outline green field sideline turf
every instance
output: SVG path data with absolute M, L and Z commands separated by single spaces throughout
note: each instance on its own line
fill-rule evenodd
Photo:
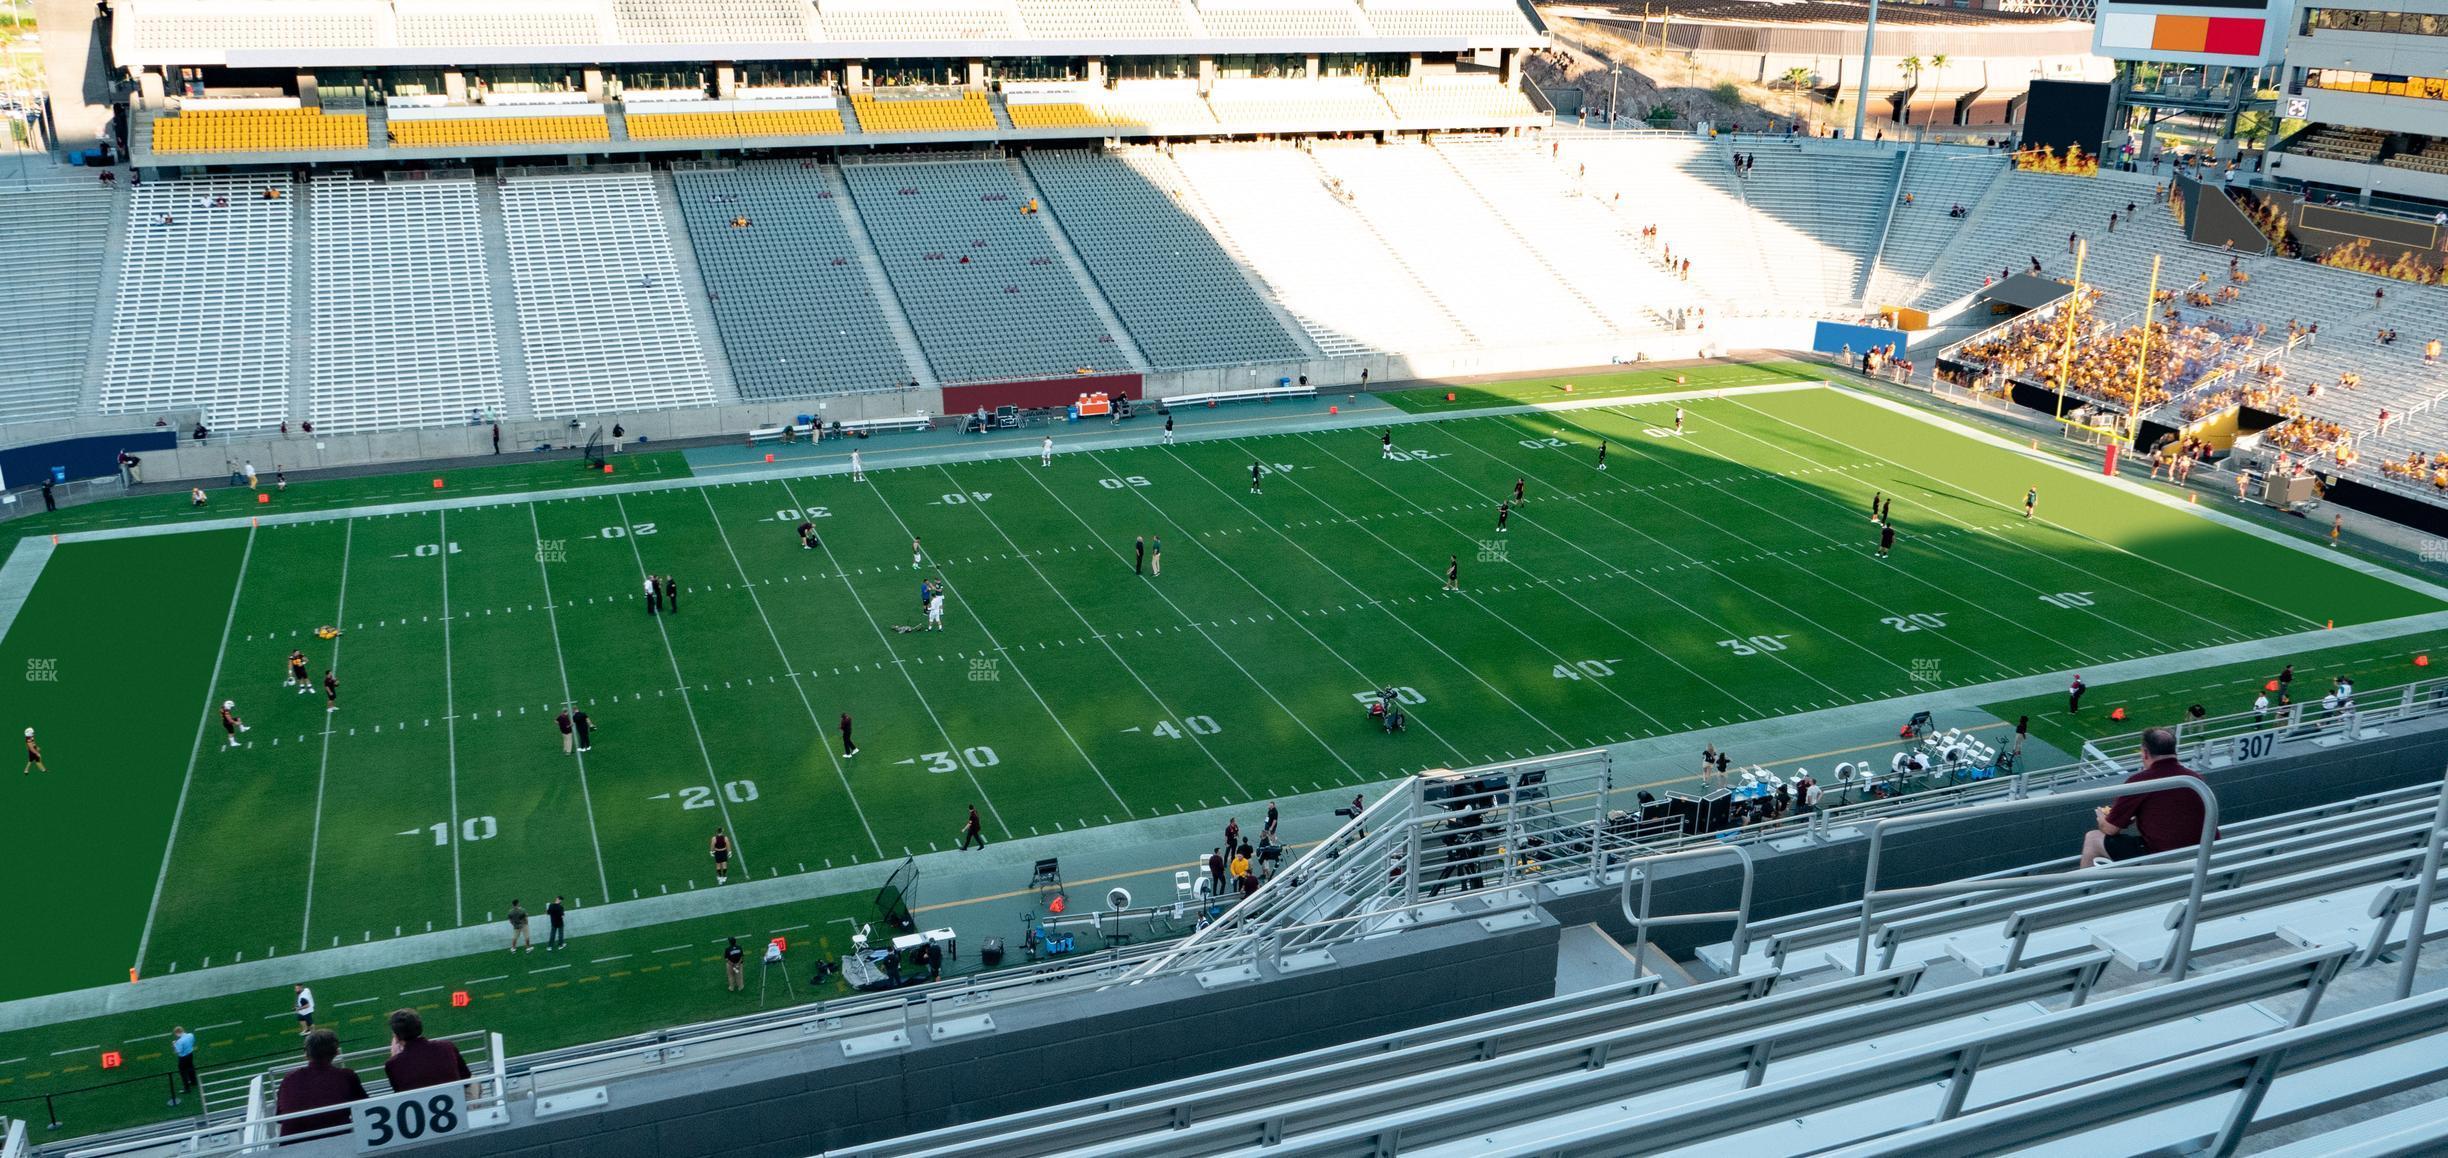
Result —
M 63 546 L 2 647 L 10 663 L 55 659 L 58 681 L 11 685 L 7 718 L 41 726 L 52 773 L 23 779 L 0 830 L 27 863 L 61 866 L 20 908 L 47 948 L 6 975 L 4 998 L 156 975 L 496 920 L 511 899 L 569 894 L 585 907 L 717 885 L 706 846 L 718 826 L 739 842 L 734 875 L 767 878 L 948 848 L 973 803 L 992 837 L 1043 834 L 1956 686 L 2441 609 L 2432 598 L 1828 390 L 1685 401 L 1687 433 L 1671 432 L 1672 402 L 1403 425 L 1389 459 L 1372 430 L 1295 433 L 870 472 L 522 502 Z M 292 647 L 342 677 L 340 711 L 280 686 Z M 1390 684 L 1413 703 L 1411 731 L 1388 737 L 1367 724 L 1361 699 Z M 601 728 L 584 759 L 563 756 L 551 716 L 575 699 Z M 950 582 L 946 631 L 910 634 L 924 576 Z M 649 618 L 637 593 L 646 572 L 674 574 L 685 590 L 677 614 Z M 1899 547 L 1880 561 L 1867 511 L 1874 491 L 1894 497 Z M 228 750 L 208 706 L 228 699 L 253 728 Z M 1164 539 L 1162 578 L 1132 573 L 1137 535 Z M 1499 534 L 1495 508 L 1519 477 L 1529 500 Z M 844 758 L 834 724 L 855 715 L 860 754 Z M 2040 519 L 2022 519 L 2023 488 L 2041 487 Z M 801 549 L 798 522 L 814 523 L 823 548 Z M 1459 559 L 1461 591 L 1443 591 L 1448 559 Z
M 1823 369 L 1796 362 L 1765 362 L 1754 364 L 1706 364 L 1669 369 L 1618 370 L 1464 385 L 1443 385 L 1384 392 L 1378 396 L 1407 412 L 1431 414 L 1509 406 L 1603 399 L 1627 399 L 1658 393 L 1825 380 Z

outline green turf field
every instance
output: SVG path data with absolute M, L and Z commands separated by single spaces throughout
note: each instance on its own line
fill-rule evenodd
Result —
M 1669 369 L 1618 370 L 1463 385 L 1441 385 L 1385 392 L 1377 396 L 1409 413 L 1433 414 L 1509 406 L 1547 404 L 1596 399 L 1631 399 L 1647 394 L 1770 384 L 1824 381 L 1828 374 L 1821 368 L 1795 362 L 1767 362 L 1752 364 L 1713 363 Z
M 8 717 L 40 726 L 51 773 L 21 779 L 0 831 L 27 864 L 56 866 L 15 908 L 46 948 L 7 972 L 0 999 L 161 974 L 495 920 L 510 902 L 566 894 L 580 907 L 716 886 L 705 849 L 718 825 L 739 841 L 733 874 L 769 877 L 950 848 L 972 803 L 992 837 L 1052 832 L 2034 673 L 2441 609 L 2432 599 L 1828 390 L 1685 401 L 1687 432 L 1675 436 L 1668 402 L 1401 426 L 1389 460 L 1372 430 L 1299 433 L 928 467 L 516 503 L 63 545 L 0 649 L 57 677 L 12 685 Z M 291 647 L 342 677 L 340 711 L 280 686 Z M 1388 737 L 1367 724 L 1360 697 L 1384 684 L 1413 700 L 1411 731 Z M 595 750 L 564 757 L 551 715 L 574 699 L 597 720 Z M 921 576 L 950 582 L 947 630 L 912 635 Z M 673 573 L 685 589 L 676 615 L 648 617 L 637 584 L 647 571 Z M 1896 557 L 1873 558 L 1872 492 L 1895 497 Z M 1166 541 L 1162 578 L 1133 574 L 1135 535 Z M 254 729 L 227 751 L 211 708 L 227 698 Z M 1529 501 L 1498 535 L 1494 507 L 1520 477 Z M 833 725 L 853 713 L 862 751 L 845 760 Z M 825 547 L 802 551 L 792 527 L 815 523 Z M 2040 520 L 2020 517 L 2030 484 L 2041 486 Z M 1442 591 L 1448 558 L 1459 558 L 1461 591 Z

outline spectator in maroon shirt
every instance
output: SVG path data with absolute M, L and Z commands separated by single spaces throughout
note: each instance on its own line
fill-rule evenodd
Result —
M 391 1056 L 383 1067 L 394 1092 L 405 1091 L 469 1080 L 472 1074 L 455 1044 L 425 1039 L 422 1018 L 415 1010 L 403 1008 L 390 1015 L 389 1022 L 393 1037 Z M 467 1091 L 471 1101 L 476 1093 L 472 1084 Z
M 304 1046 L 308 1064 L 285 1075 L 278 1088 L 276 1110 L 281 1115 L 338 1106 L 364 1099 L 369 1096 L 358 1074 L 334 1063 L 340 1052 L 337 1036 L 329 1029 L 318 1029 L 306 1034 Z M 350 1126 L 350 1111 L 343 1109 L 308 1115 L 282 1122 L 280 1131 L 284 1145 L 290 1140 Z
M 2123 861 L 2148 854 L 2193 847 L 2200 842 L 2205 815 L 2203 799 L 2190 791 L 2161 791 L 2119 797 L 2111 805 L 2096 810 L 2097 826 L 2086 835 L 2078 867 L 2090 868 L 2104 861 Z M 2178 777 L 2200 778 L 2197 773 L 2181 764 L 2176 756 L 2177 740 L 2173 729 L 2151 728 L 2142 733 L 2144 767 L 2126 780 L 2127 785 Z

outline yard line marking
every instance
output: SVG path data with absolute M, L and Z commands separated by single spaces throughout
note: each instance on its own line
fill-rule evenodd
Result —
M 729 813 L 719 774 L 715 768 L 681 670 L 662 615 L 652 615 L 675 679 L 681 683 L 679 690 L 713 793 L 713 799 L 732 838 L 732 855 L 744 872 L 751 869 L 742 848 L 745 842 Z M 625 535 L 641 575 L 646 574 L 646 566 L 635 535 Z M 633 525 L 625 510 L 625 501 L 616 493 L 615 502 L 624 526 Z
M 1099 634 L 1097 640 L 1169 720 L 1182 719 L 1128 662 L 1122 659 L 1110 640 Z M 1094 633 L 1096 625 L 1086 618 L 1051 579 L 1047 577 L 1033 560 L 1023 560 L 1032 572 L 1085 627 Z M 1184 733 L 1239 792 L 1247 797 L 1248 790 L 1230 771 L 1196 732 L 1184 727 Z M 1017 544 L 985 508 L 983 504 L 969 504 L 997 535 L 1016 548 Z M 948 481 L 958 486 L 960 481 L 944 466 L 938 463 L 937 468 Z
M 1389 608 L 1380 603 L 1371 603 L 1375 608 L 1389 616 L 1394 623 L 1420 640 L 1446 659 L 1454 668 L 1473 679 L 1523 715 L 1537 723 L 1569 748 L 1569 742 L 1561 734 L 1546 726 L 1544 722 L 1474 670 L 1464 665 L 1436 642 L 1420 632 L 1404 617 L 1395 613 Z M 1278 538 L 1308 559 L 1331 577 L 1349 587 L 1365 599 L 1369 597 L 1369 593 L 1344 576 L 1342 572 L 1326 564 L 1304 546 L 1277 527 L 1262 520 L 1262 524 Z M 1215 491 L 1228 502 L 1246 509 L 1246 499 L 1236 498 L 1204 474 L 1181 461 L 1178 456 L 1168 456 L 1176 467 Z M 1421 727 L 1432 735 L 1436 735 L 1440 743 L 1444 743 L 1450 752 L 1461 758 L 1459 762 L 1466 765 L 1472 763 L 1457 747 L 1423 723 Z M 1340 652 L 1324 644 L 1313 632 L 1309 632 L 1311 638 L 1318 641 L 1329 653 L 1343 659 Z M 1367 681 L 1372 686 L 1384 686 L 1374 679 Z M 1270 603 L 1274 603 L 1273 598 L 1260 591 L 1261 596 L 1267 598 Z M 1243 576 L 1243 583 L 1250 583 L 1247 578 Z M 1257 590 L 1255 585 L 1251 584 L 1253 590 Z M 1346 666 L 1352 666 L 1346 659 Z M 1151 507 L 1156 506 L 1149 500 Z
M 213 706 L 230 636 L 249 567 L 257 530 L 250 527 L 212 672 L 207 682 L 205 705 L 199 720 L 197 738 L 182 782 L 151 901 L 132 968 L 142 968 L 162 896 L 165 890 L 172 855 L 197 764 L 213 718 Z
M 849 580 L 846 572 L 829 541 L 819 540 L 819 548 L 825 552 L 827 558 L 879 641 L 889 649 L 890 644 L 880 623 L 869 609 L 863 597 Z M 958 751 L 961 747 L 951 736 L 936 712 L 931 701 L 918 687 L 907 665 L 894 665 L 908 684 L 912 693 L 933 724 L 949 750 Z M 959 762 L 964 775 L 978 792 L 981 800 L 985 803 L 987 812 L 1007 839 L 1015 835 L 1000 814 L 999 810 L 965 759 Z M 900 528 L 901 533 L 910 535 L 914 540 L 918 537 L 881 496 L 879 487 L 864 487 Z M 1015 662 L 1012 667 L 1024 684 L 1067 738 L 1071 735 L 1037 692 L 1034 686 Z M 1119 803 L 1121 798 L 1112 785 L 1086 756 L 1074 739 L 1073 746 Z M 803 507 L 788 480 L 780 480 L 786 495 L 794 507 Z M 980 629 L 986 633 L 990 646 L 1001 652 L 1002 646 L 980 620 Z M 1124 802 L 1125 813 L 1130 811 L 1129 806 Z M 947 592 L 948 599 L 953 593 Z
M 70 1048 L 51 1052 L 49 1056 L 55 1057 L 101 1049 L 100 1045 L 91 1045 Z
M 566 666 L 566 660 L 557 625 L 557 602 L 552 596 L 548 570 L 541 544 L 540 522 L 536 513 L 536 504 L 527 505 L 531 520 L 531 526 L 538 548 L 535 554 L 545 595 L 545 608 L 552 637 L 564 705 L 573 702 Z M 605 900 L 612 901 L 586 773 L 584 754 L 577 753 L 573 750 L 599 878 L 599 887 Z
M 20 1064 L 27 1060 L 25 1057 L 20 1057 L 16 1058 L 8 1059 L 0 1061 L 0 1065 Z
M 594 959 L 591 963 L 601 964 L 628 958 L 634 955 L 626 953 Z
M 310 944 L 312 904 L 319 850 L 320 829 L 328 778 L 330 738 L 335 729 L 327 725 L 323 732 L 322 751 L 319 767 L 301 933 L 300 952 L 306 951 Z M 344 620 L 348 570 L 353 542 L 354 519 L 344 523 L 344 542 L 335 621 Z M 330 665 L 335 672 L 339 664 L 341 639 L 335 637 Z
M 355 1005 L 370 1003 L 379 999 L 375 997 L 368 997 L 349 1001 L 333 1003 L 332 1008 L 343 1008 Z
M 447 764 L 449 780 L 450 844 L 453 867 L 455 924 L 464 925 L 464 889 L 461 865 L 461 826 L 456 766 L 455 723 L 456 714 L 451 642 L 448 563 L 450 542 L 447 532 L 447 508 L 437 512 L 437 537 L 443 548 L 437 553 L 440 558 L 440 586 L 445 686 Z
M 441 992 L 446 986 L 436 985 L 429 987 L 402 991 L 400 996 L 405 997 L 434 992 Z
M 2054 528 L 2083 542 L 2095 543 L 2118 553 L 2128 555 L 2203 585 L 2210 586 L 2312 626 L 2318 626 L 2318 621 L 2193 574 L 2179 570 L 2160 560 L 2133 551 L 2121 545 L 2080 533 L 2048 519 L 2034 517 L 2040 524 Z M 1954 490 L 1970 494 L 1981 504 L 2011 512 L 2011 507 L 1909 466 L 1862 448 L 1842 438 L 1821 434 L 1825 438 L 1887 464 Z M 2225 629 L 2227 625 L 2128 585 L 2073 563 L 2076 569 L 2092 575 L 2100 581 L 2122 588 L 2219 629 Z M 1735 405 L 1787 426 L 1803 429 L 1799 424 L 1750 406 L 1737 399 L 1728 399 Z M 2000 539 L 2030 553 L 2050 558 L 2057 557 L 1999 534 Z
M 1192 629 L 1202 636 L 1218 653 L 1222 655 L 1289 718 L 1293 720 L 1340 764 L 1349 772 L 1357 773 L 1357 769 L 1318 734 L 1275 695 L 1273 690 L 1247 670 L 1247 668 L 1207 631 L 1207 625 L 1198 622 L 1186 612 L 1166 593 L 1161 585 L 1150 585 L 1152 589 L 1166 605 L 1183 618 Z M 1094 528 L 1037 475 L 1028 473 L 1024 469 L 1023 474 L 1060 505 L 1080 524 L 1083 530 L 1095 536 Z M 1108 552 L 1118 561 L 1124 558 L 1118 546 L 1107 543 Z M 1092 452 L 1087 455 L 1091 463 L 1102 469 L 1102 463 L 1097 463 Z M 1125 730 L 1134 733 L 1141 730 L 1135 726 Z M 1145 488 L 1127 488 L 1135 493 Z M 1143 503 L 1148 501 L 1142 493 L 1140 497 Z M 1194 733 L 1191 738 L 1197 739 Z
M 497 976 L 475 979 L 464 982 L 465 985 L 472 986 L 490 983 L 507 979 L 506 975 Z
M 651 952 L 658 954 L 686 951 L 692 949 L 691 945 L 684 944 L 681 945 L 657 949 Z
M 557 965 L 533 968 L 527 971 L 530 975 L 537 973 L 561 970 L 571 967 L 566 964 Z
M 794 688 L 802 702 L 817 736 L 823 736 L 825 727 L 796 673 L 789 656 L 754 586 L 750 584 L 746 589 L 786 671 L 791 671 Z M 840 756 L 835 754 L 830 743 L 820 742 L 816 745 L 825 751 L 863 828 L 867 832 L 879 858 L 886 854 L 866 816 L 858 798 L 851 788 Z M 698 488 L 717 531 L 743 582 L 749 578 L 744 565 L 728 537 L 719 513 L 711 502 L 709 488 Z

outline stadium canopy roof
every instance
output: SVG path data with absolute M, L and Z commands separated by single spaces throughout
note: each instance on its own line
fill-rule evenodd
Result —
M 1482 49 L 1544 47 L 1548 35 L 1530 6 L 1518 0 L 1190 0 L 1180 5 L 1121 5 L 1110 19 L 1083 21 L 1078 5 L 1057 0 L 755 0 L 722 4 L 698 0 L 262 0 L 112 0 L 111 54 L 120 68 L 214 65 L 248 68 L 333 67 L 454 67 L 500 65 L 611 65 L 677 61 L 763 61 L 975 57 L 1460 52 Z

